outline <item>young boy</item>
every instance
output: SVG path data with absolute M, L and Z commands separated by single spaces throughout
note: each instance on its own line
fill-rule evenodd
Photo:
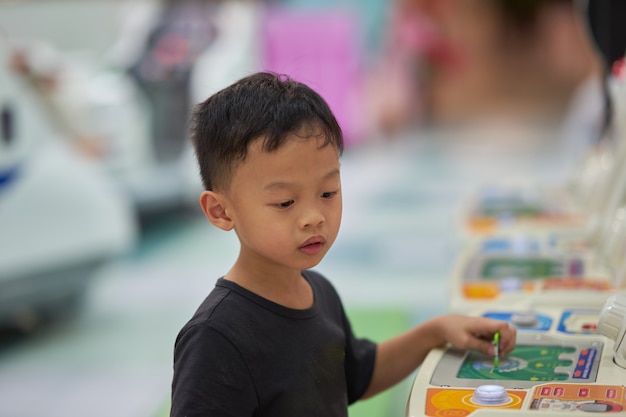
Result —
M 493 347 L 488 340 L 498 330 L 501 334 L 501 353 L 507 354 L 514 346 L 515 330 L 504 322 L 480 318 L 445 316 L 432 319 L 395 338 L 378 345 L 354 336 L 338 295 L 328 280 L 310 269 L 319 263 L 335 240 L 340 226 L 342 205 L 339 157 L 343 149 L 342 133 L 332 113 L 322 98 L 307 86 L 283 76 L 259 72 L 241 80 L 194 107 L 191 132 L 205 189 L 200 198 L 201 209 L 212 224 L 225 231 L 235 230 L 241 245 L 237 261 L 215 287 L 179 334 L 175 346 L 171 417 L 216 416 L 347 416 L 348 404 L 387 389 L 407 376 L 419 365 L 432 348 L 448 343 L 463 349 L 473 349 L 493 355 Z

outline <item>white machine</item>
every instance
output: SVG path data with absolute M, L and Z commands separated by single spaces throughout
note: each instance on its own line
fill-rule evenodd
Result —
M 43 5 L 36 2 L 11 2 L 1 5 L 0 19 L 1 35 L 9 46 L 22 54 L 37 105 L 53 122 L 62 135 L 95 157 L 133 203 L 138 216 L 166 213 L 191 206 L 197 209 L 197 198 L 202 188 L 192 150 L 186 139 L 187 87 L 176 85 L 142 87 L 130 69 L 140 58 L 145 49 L 150 33 L 165 12 L 165 2 L 97 2 L 90 6 L 77 2 L 63 2 Z M 146 71 L 184 72 L 189 70 L 172 60 L 182 57 L 189 48 L 188 39 L 164 39 L 163 48 L 158 50 L 157 57 L 148 63 Z M 70 29 L 57 30 L 48 15 L 53 12 L 69 19 Z M 192 12 L 183 15 L 203 21 L 205 15 Z M 177 26 L 192 32 L 199 27 L 190 23 Z M 197 1 L 198 7 L 210 7 L 211 2 Z M 175 68 L 164 68 L 161 59 Z M 85 36 L 65 36 L 70 33 L 80 33 Z M 52 84 L 45 83 L 46 78 L 53 78 Z M 102 16 L 94 20 L 94 13 Z M 158 80 L 161 75 L 153 73 Z
M 591 413 L 626 414 L 626 342 L 623 337 L 626 330 L 626 295 L 615 294 L 607 299 L 601 309 L 571 308 L 542 308 L 529 312 L 501 309 L 483 311 L 481 315 L 508 321 L 519 329 L 516 347 L 509 355 L 494 363 L 494 358 L 473 352 L 460 352 L 450 348 L 442 348 L 431 351 L 420 368 L 409 397 L 406 415 L 410 417 L 463 416 L 534 416 L 539 410 L 543 416 L 562 416 L 564 412 L 579 414 Z
M 11 70 L 11 53 L 4 43 L 0 43 L 0 327 L 15 327 L 28 331 L 42 321 L 68 312 L 78 306 L 92 278 L 102 264 L 133 247 L 136 236 L 136 221 L 133 207 L 99 164 L 80 156 L 50 118 L 28 82 Z

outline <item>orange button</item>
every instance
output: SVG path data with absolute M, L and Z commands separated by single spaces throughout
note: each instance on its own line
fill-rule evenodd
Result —
M 497 283 L 465 283 L 463 286 L 463 291 L 466 298 L 475 299 L 492 299 L 497 297 L 500 292 Z

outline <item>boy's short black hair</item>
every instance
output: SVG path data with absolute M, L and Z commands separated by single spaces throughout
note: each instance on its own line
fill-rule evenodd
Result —
M 288 76 L 265 72 L 259 72 L 244 78 L 218 92 L 194 107 L 190 121 L 190 135 L 199 165 L 200 173 L 204 187 L 208 190 L 226 190 L 229 185 L 234 167 L 245 159 L 250 145 L 257 140 L 263 140 L 263 149 L 268 152 L 276 150 L 282 145 L 290 134 L 300 133 L 303 128 L 314 129 L 315 134 L 322 133 L 324 140 L 323 147 L 329 144 L 335 147 L 341 156 L 343 149 L 343 137 L 341 129 L 328 105 L 320 95 L 305 84 L 295 81 Z

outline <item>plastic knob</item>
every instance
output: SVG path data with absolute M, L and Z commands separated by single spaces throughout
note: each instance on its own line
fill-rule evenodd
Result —
M 616 341 L 619 336 L 622 329 L 626 324 L 626 296 L 615 294 L 608 298 L 600 313 L 598 324 L 598 332 L 610 339 Z
M 510 402 L 510 398 L 506 390 L 502 386 L 496 385 L 482 385 L 477 387 L 472 397 L 472 402 L 483 405 L 501 405 Z
M 500 290 L 503 292 L 518 292 L 522 290 L 523 286 L 522 279 L 515 277 L 506 277 L 501 279 L 499 283 Z
M 601 311 L 598 323 L 598 332 L 615 342 L 614 352 L 615 350 L 614 362 L 619 366 L 626 369 L 626 305 L 626 295 L 616 294 L 608 298 Z
M 512 314 L 510 320 L 513 325 L 521 327 L 531 327 L 536 325 L 538 321 L 536 314 L 530 311 L 525 311 L 523 312 L 517 312 Z

